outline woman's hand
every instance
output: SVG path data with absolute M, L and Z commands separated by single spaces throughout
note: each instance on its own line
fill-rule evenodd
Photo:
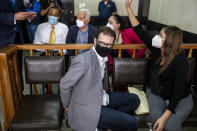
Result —
M 126 0 L 126 8 L 130 8 L 132 1 L 133 0 Z
M 162 131 L 164 129 L 166 121 L 163 117 L 160 117 L 156 122 L 153 127 L 154 130 L 157 131 Z
M 156 122 L 153 127 L 154 130 L 157 131 L 162 131 L 164 128 L 167 121 L 171 114 L 171 111 L 167 109 L 163 114 Z

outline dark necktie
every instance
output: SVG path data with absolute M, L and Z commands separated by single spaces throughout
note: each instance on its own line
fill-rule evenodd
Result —
M 12 6 L 15 10 L 15 1 L 13 0 L 11 0 Z

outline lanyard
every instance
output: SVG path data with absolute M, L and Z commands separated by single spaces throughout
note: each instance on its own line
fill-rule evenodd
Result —
M 117 43 L 119 39 L 120 33 L 120 31 L 116 40 L 115 44 L 117 44 Z

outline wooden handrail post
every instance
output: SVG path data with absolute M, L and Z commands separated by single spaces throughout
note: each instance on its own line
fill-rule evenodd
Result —
M 192 56 L 193 49 L 189 49 L 189 52 L 188 57 L 191 58 Z
M 136 58 L 136 49 L 133 49 L 133 53 L 132 58 Z
M 64 55 L 63 50 L 62 48 L 60 51 L 60 55 L 63 56 Z
M 147 48 L 146 57 L 147 58 L 149 58 L 149 54 L 150 50 L 148 49 Z
M 30 56 L 33 56 L 33 51 L 34 50 L 30 49 Z
M 2 110 L 5 110 L 4 118 L 5 124 L 5 128 L 9 128 L 9 126 L 15 114 L 15 110 L 12 91 L 11 84 L 9 69 L 8 62 L 8 58 L 6 54 L 7 53 L 0 53 L 0 81 L 1 79 L 2 100 L 3 104 L 5 107 L 6 108 Z
M 75 50 L 75 56 L 79 55 L 78 54 L 78 50 L 76 48 Z
M 118 51 L 118 58 L 121 58 L 122 56 L 122 50 L 120 48 Z

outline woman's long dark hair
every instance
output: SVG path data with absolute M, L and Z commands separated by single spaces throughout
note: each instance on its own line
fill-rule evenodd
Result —
M 164 48 L 163 56 L 162 56 L 164 59 L 164 64 L 162 65 L 160 69 L 159 74 L 161 74 L 161 72 L 165 70 L 167 67 L 172 61 L 177 54 L 181 53 L 181 47 L 180 49 L 182 42 L 183 44 L 183 34 L 182 30 L 181 30 L 177 27 L 173 26 L 169 26 L 164 28 L 163 28 L 166 35 L 166 37 L 162 48 Z
M 128 28 L 128 24 L 124 21 L 122 17 L 116 14 L 111 16 L 113 17 L 114 21 L 115 20 L 117 24 L 120 24 L 120 30 L 125 30 L 123 29 Z

